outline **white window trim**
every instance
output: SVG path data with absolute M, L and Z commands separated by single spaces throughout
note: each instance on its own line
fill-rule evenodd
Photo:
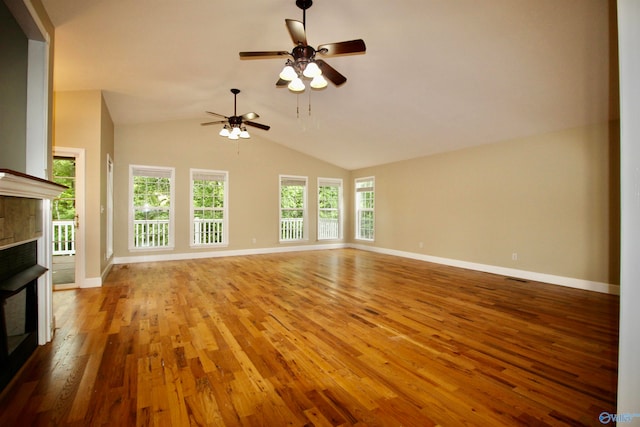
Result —
M 227 247 L 229 244 L 229 233 L 228 229 L 229 219 L 229 208 L 228 204 L 229 184 L 229 175 L 228 171 L 215 170 L 199 169 L 190 168 L 190 175 L 190 238 L 189 236 L 190 247 L 194 248 L 213 247 Z M 225 184 L 224 190 L 223 229 L 223 243 L 212 243 L 206 244 L 194 243 L 194 212 L 195 208 L 193 202 L 193 189 L 194 174 L 219 175 L 223 175 Z
M 114 164 L 110 154 L 107 152 L 107 179 L 106 212 L 106 249 L 105 260 L 108 260 L 112 258 L 114 251 L 113 247 L 114 237 L 113 231 L 114 227 L 113 219 L 114 221 Z
M 174 167 L 151 166 L 143 165 L 137 165 L 129 164 L 129 180 L 128 223 L 128 249 L 133 252 L 148 251 L 162 251 L 173 250 L 175 246 L 175 171 Z M 169 213 L 169 245 L 161 247 L 134 247 L 134 217 L 133 194 L 133 179 L 135 170 L 142 170 L 166 172 L 170 172 L 170 198 L 171 200 Z
M 339 178 L 328 178 L 318 177 L 317 182 L 317 191 L 318 195 L 317 200 L 317 240 L 321 241 L 336 240 L 343 240 L 343 213 L 344 209 L 343 194 L 343 180 Z M 320 190 L 321 186 L 326 186 L 333 184 L 337 185 L 339 189 L 338 199 L 338 206 L 339 220 L 338 229 L 339 229 L 337 238 L 320 238 L 319 234 L 320 214 Z
M 376 224 L 375 222 L 376 214 L 375 210 L 377 205 L 376 201 L 375 188 L 375 176 L 371 176 L 367 177 L 356 178 L 354 181 L 354 221 L 355 219 L 354 228 L 354 238 L 355 240 L 372 242 L 375 241 L 376 229 Z M 374 206 L 372 210 L 373 214 L 373 238 L 367 238 L 359 237 L 358 216 L 359 209 L 358 202 L 358 192 L 364 191 L 364 189 L 358 189 L 357 184 L 360 182 L 365 182 L 368 181 L 372 181 L 372 185 L 371 190 L 374 194 Z
M 279 243 L 295 243 L 309 240 L 308 225 L 308 176 L 284 175 L 279 175 L 278 188 L 278 237 Z M 281 232 L 282 212 L 282 200 L 281 196 L 282 192 L 282 182 L 284 179 L 299 180 L 304 181 L 303 202 L 303 239 L 287 240 L 283 240 Z

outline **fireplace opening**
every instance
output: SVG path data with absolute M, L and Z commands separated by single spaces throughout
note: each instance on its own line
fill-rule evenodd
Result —
M 48 270 L 37 264 L 37 241 L 32 241 L 0 250 L 0 390 L 6 386 L 29 358 L 38 346 L 38 320 L 37 279 Z

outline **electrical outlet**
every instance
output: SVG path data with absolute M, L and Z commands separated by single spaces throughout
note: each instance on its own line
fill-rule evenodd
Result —
M 512 261 L 517 261 L 518 259 L 518 254 L 517 252 L 513 252 L 511 257 L 512 259 Z

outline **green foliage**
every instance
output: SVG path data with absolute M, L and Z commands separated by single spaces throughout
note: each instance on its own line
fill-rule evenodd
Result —
M 319 209 L 338 209 L 339 199 L 339 186 L 321 186 L 319 189 Z
M 193 183 L 193 202 L 195 208 L 224 208 L 224 181 L 194 180 Z
M 297 185 L 281 185 L 281 206 L 282 218 L 303 218 L 304 214 L 304 187 Z
M 134 204 L 135 220 L 169 220 L 170 196 L 170 179 L 161 177 L 138 176 L 134 176 L 133 200 Z
M 319 187 L 319 217 L 322 219 L 338 219 L 339 215 L 339 187 L 327 185 Z
M 53 200 L 52 212 L 54 220 L 73 220 L 75 216 L 75 193 L 76 189 L 75 168 L 75 159 L 55 158 L 53 161 L 53 181 L 67 187 L 58 197 Z

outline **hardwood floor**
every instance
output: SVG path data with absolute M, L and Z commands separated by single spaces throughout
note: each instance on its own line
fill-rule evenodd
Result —
M 310 426 L 601 425 L 597 418 L 602 411 L 616 413 L 618 317 L 619 297 L 514 279 L 362 251 L 348 249 L 114 266 L 103 288 L 61 291 L 54 294 L 57 329 L 53 343 L 40 347 L 18 378 L 0 397 L 0 425 L 122 426 Z

